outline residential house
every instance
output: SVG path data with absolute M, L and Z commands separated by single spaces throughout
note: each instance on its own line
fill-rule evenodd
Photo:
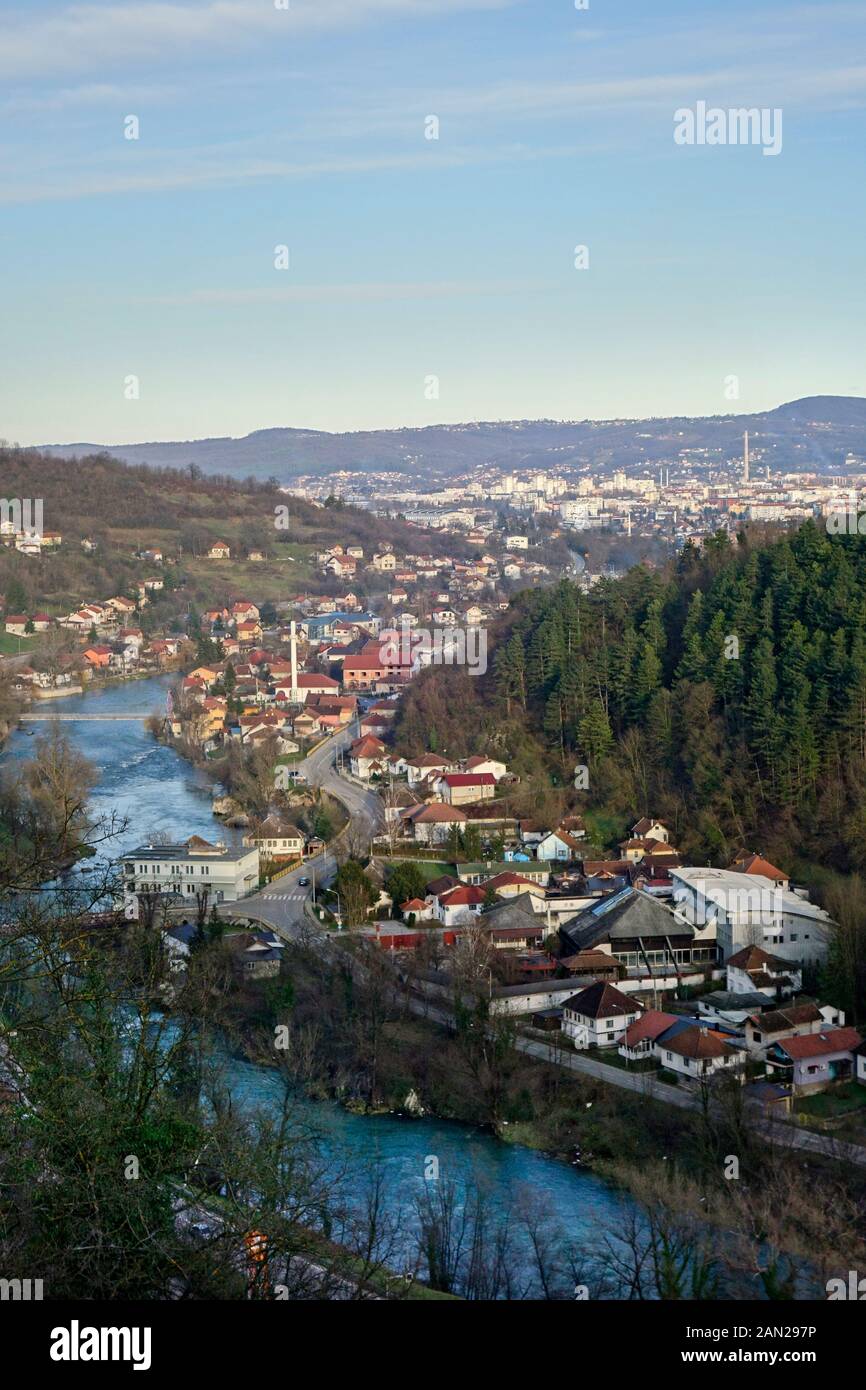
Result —
M 107 607 L 114 611 L 118 616 L 125 617 L 135 613 L 137 605 L 134 601 L 124 596 L 115 596 L 106 601 Z
M 741 1071 L 746 1061 L 745 1050 L 720 1033 L 692 1022 L 677 1030 L 675 1026 L 654 1040 L 653 1050 L 664 1068 L 694 1082 L 700 1082 L 722 1071 Z
M 643 817 L 631 827 L 630 838 L 645 840 L 653 839 L 663 843 L 669 843 L 669 830 L 663 822 L 651 817 Z
M 627 1029 L 618 1047 L 620 1054 L 629 1060 L 635 1061 L 651 1055 L 655 1042 L 681 1020 L 678 1016 L 654 1009 L 646 1009 Z
M 367 780 L 376 771 L 382 771 L 385 751 L 385 746 L 382 741 L 370 735 L 365 735 L 352 743 L 349 750 L 350 756 L 350 767 L 353 775 L 363 780 Z
M 474 755 L 463 762 L 461 770 L 468 773 L 481 774 L 490 774 L 497 783 L 507 774 L 507 765 L 500 760 L 480 755 Z
M 224 942 L 232 957 L 234 967 L 241 976 L 254 979 L 269 978 L 279 975 L 284 944 L 273 932 L 256 930 L 227 936 Z
M 843 1081 L 853 1077 L 855 1070 L 855 1055 L 863 1040 L 855 1028 L 845 1027 L 825 1030 L 819 1033 L 790 1037 L 774 1044 L 767 1050 L 766 1061 L 774 1079 L 790 1086 L 793 1095 L 811 1094 L 823 1090 L 835 1081 Z
M 754 991 L 764 994 L 769 998 L 780 998 L 796 992 L 802 987 L 802 971 L 791 963 L 772 955 L 759 946 L 746 946 L 730 957 L 726 963 L 726 989 L 732 993 L 743 993 Z
M 486 894 L 482 888 L 462 884 L 436 897 L 433 904 L 433 915 L 442 925 L 449 927 L 473 921 L 483 911 Z
M 465 826 L 467 819 L 466 813 L 459 807 L 436 802 L 407 811 L 401 818 L 402 822 L 419 843 L 429 845 L 442 844 L 446 842 L 453 827 L 461 829 Z
M 208 558 L 213 559 L 229 559 L 231 555 L 231 550 L 229 545 L 226 541 L 217 540 L 209 548 L 207 554 Z
M 496 783 L 492 773 L 445 773 L 435 782 L 435 789 L 438 796 L 449 805 L 464 805 L 492 799 L 495 795 Z
M 563 1007 L 562 1029 L 578 1049 L 617 1046 L 630 1025 L 635 1022 L 641 1011 L 640 1006 L 610 983 L 598 981 L 565 1000 Z
M 108 669 L 111 664 L 112 652 L 111 647 L 102 645 L 88 647 L 83 653 L 84 659 L 87 661 L 89 666 L 94 669 Z
M 769 879 L 778 887 L 786 889 L 790 886 L 788 875 L 761 856 L 754 853 L 744 851 L 737 855 L 730 866 L 731 870 L 743 874 L 758 875 Z
M 282 820 L 279 816 L 269 815 L 256 829 L 243 837 L 244 845 L 257 847 L 262 860 L 296 859 L 303 856 L 305 841 L 303 833 L 295 826 Z
M 395 572 L 397 565 L 396 558 L 392 551 L 386 551 L 384 550 L 373 555 L 370 564 L 370 568 L 380 572 Z
M 537 859 L 547 861 L 570 861 L 576 858 L 580 851 L 581 847 L 578 840 L 573 836 L 564 830 L 549 831 L 537 842 L 535 851 Z
M 408 784 L 411 788 L 434 774 L 441 775 L 455 770 L 455 765 L 451 760 L 432 753 L 426 753 L 417 758 L 405 760 L 405 770 Z
M 747 1046 L 751 1052 L 764 1052 L 773 1045 L 789 1038 L 817 1034 L 844 1024 L 844 1013 L 829 1005 L 820 1007 L 811 1000 L 797 1004 L 790 1004 L 778 1009 L 749 1014 L 745 1022 L 744 1033 Z
M 342 666 L 344 687 L 348 690 L 368 690 L 375 689 L 379 683 L 384 681 L 388 673 L 389 667 L 379 656 L 359 654 L 345 657 Z

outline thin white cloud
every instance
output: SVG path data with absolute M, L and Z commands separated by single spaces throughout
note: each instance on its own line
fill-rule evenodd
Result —
M 588 145 L 554 146 L 545 148 L 511 145 L 496 148 L 439 150 L 428 148 L 413 153 L 356 157 L 336 157 L 293 163 L 267 159 L 229 160 L 223 165 L 202 166 L 195 151 L 186 152 L 187 161 L 183 168 L 172 167 L 161 170 L 78 175 L 72 180 L 59 178 L 41 183 L 15 184 L 7 179 L 0 183 L 0 205 L 25 204 L 51 200 L 70 200 L 88 197 L 151 193 L 190 189 L 227 187 L 257 180 L 279 181 L 333 175 L 350 175 L 396 171 L 436 171 L 473 165 L 587 155 Z
M 206 3 L 137 2 L 133 4 L 73 4 L 55 14 L 34 16 L 22 11 L 0 23 L 0 76 L 13 79 L 91 69 L 122 62 L 145 63 L 158 59 L 172 59 L 180 54 L 197 56 L 263 38 L 286 41 L 310 33 L 355 27 L 367 22 L 392 19 L 436 19 L 454 12 L 504 9 L 523 0 L 289 0 L 289 9 L 277 9 L 272 0 L 210 0 Z

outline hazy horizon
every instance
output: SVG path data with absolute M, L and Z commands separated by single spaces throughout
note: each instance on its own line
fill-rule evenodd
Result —
M 862 176 L 866 67 L 854 62 L 866 39 L 866 6 L 835 0 L 822 5 L 740 0 L 698 11 L 686 0 L 594 0 L 582 11 L 570 0 L 290 0 L 144 0 L 134 6 L 49 0 L 35 9 L 0 0 L 4 297 L 2 435 L 25 444 L 90 440 L 112 444 L 242 436 L 288 419 L 290 428 L 340 432 L 514 419 L 630 419 L 746 413 L 810 394 L 854 395 L 863 389 L 861 335 L 864 292 L 859 242 L 866 198 Z M 676 143 L 677 111 L 754 108 L 779 121 L 777 145 Z

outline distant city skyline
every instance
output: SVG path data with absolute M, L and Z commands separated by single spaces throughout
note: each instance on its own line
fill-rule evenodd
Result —
M 866 203 L 860 154 L 864 141 L 866 6 L 739 0 L 698 11 L 686 0 L 594 0 L 582 11 L 570 0 L 291 0 L 286 10 L 269 0 L 145 0 L 133 6 L 49 0 L 36 10 L 0 0 L 2 262 L 5 273 L 0 435 L 25 444 L 91 441 L 109 444 L 235 436 L 280 426 L 340 432 L 512 419 L 610 419 L 755 413 L 805 395 L 864 395 L 861 336 L 864 304 L 860 233 Z M 675 112 L 701 106 L 781 112 L 775 158 L 752 145 L 678 145 Z

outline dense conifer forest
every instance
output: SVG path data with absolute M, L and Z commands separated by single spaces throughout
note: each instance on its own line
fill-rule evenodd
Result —
M 791 861 L 813 861 L 844 872 L 866 867 L 866 545 L 862 537 L 827 536 L 813 522 L 771 542 L 718 533 L 699 550 L 689 544 L 668 568 L 651 572 L 639 567 L 620 580 L 599 582 L 588 595 L 571 582 L 521 595 L 492 637 L 488 675 L 474 680 L 463 671 L 430 671 L 407 696 L 398 734 L 411 750 L 432 743 L 460 753 L 481 740 L 508 753 L 521 775 L 543 770 L 552 784 L 570 789 L 576 764 L 587 765 L 590 787 L 569 797 L 570 803 L 623 816 L 651 813 L 667 817 L 681 850 L 702 861 L 724 862 L 744 843 Z

